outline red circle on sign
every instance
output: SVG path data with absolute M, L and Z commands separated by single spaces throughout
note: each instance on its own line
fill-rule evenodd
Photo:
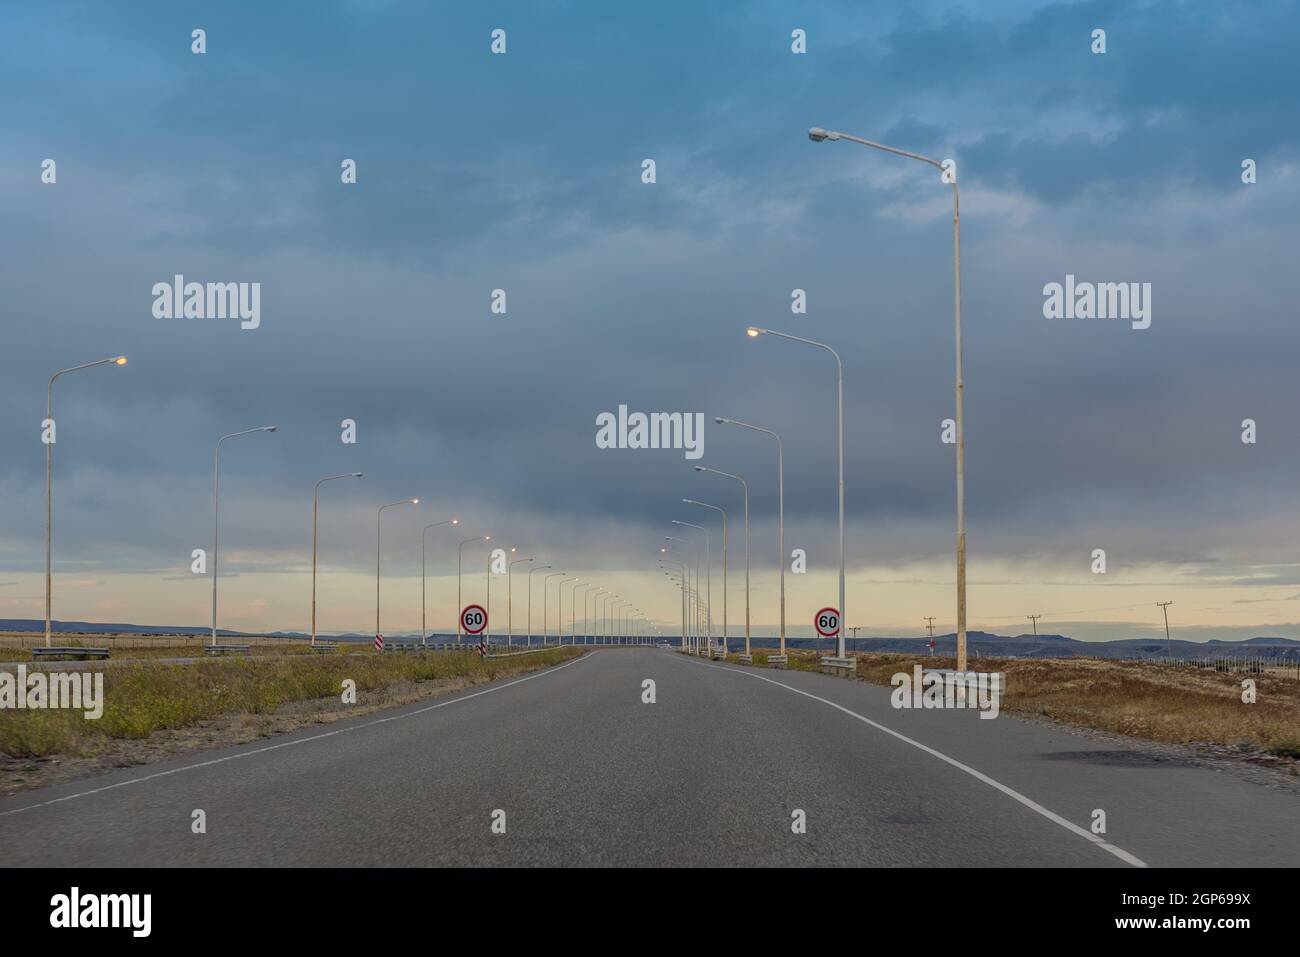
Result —
M 814 618 L 814 624 L 817 631 L 822 637 L 833 637 L 837 635 L 839 631 L 839 626 L 840 614 L 838 610 L 832 607 L 825 607 L 817 612 Z M 835 620 L 835 626 L 829 630 L 823 630 L 822 619 L 827 612 L 833 615 Z
M 487 611 L 481 606 L 474 603 L 465 607 L 461 614 L 461 625 L 463 630 L 468 633 L 477 635 L 483 632 L 487 625 Z

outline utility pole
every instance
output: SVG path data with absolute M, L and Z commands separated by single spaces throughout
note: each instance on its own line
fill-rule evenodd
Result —
M 1168 621 L 1167 607 L 1173 603 L 1172 601 L 1156 602 L 1156 604 L 1163 610 L 1167 642 L 1167 655 L 1172 658 L 1172 652 Z
M 935 616 L 926 616 L 924 620 L 926 620 L 928 624 L 929 636 L 929 645 L 930 655 L 933 656 L 935 648 L 934 633 L 934 626 Z
M 1042 613 L 1034 615 L 1025 616 L 1033 622 L 1033 632 L 1035 636 L 1037 635 L 1036 626 L 1037 621 L 1042 617 Z
M 853 635 L 854 643 L 854 649 L 856 652 L 856 642 L 858 635 L 858 631 L 864 626 L 850 626 L 848 630 L 852 631 Z

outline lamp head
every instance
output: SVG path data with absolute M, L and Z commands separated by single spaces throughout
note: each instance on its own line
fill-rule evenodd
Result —
M 751 326 L 746 329 L 747 337 L 755 338 L 763 334 L 766 330 L 756 327 Z
M 354 472 L 356 473 L 351 473 L 352 477 L 360 478 L 363 477 L 364 473 L 358 472 Z
M 418 498 L 414 498 L 410 500 L 411 505 L 412 504 L 419 504 L 419 500 Z
M 263 427 L 263 431 L 273 432 L 277 431 L 277 426 L 271 425 L 273 426 L 267 426 Z
M 814 142 L 820 142 L 828 140 L 834 141 L 840 139 L 840 134 L 817 127 L 809 128 L 808 135 L 809 139 Z
M 451 524 L 455 526 L 459 524 L 459 522 L 458 518 L 454 518 L 451 520 Z
M 116 365 L 121 366 L 126 364 L 128 360 L 125 355 L 120 355 L 113 358 L 112 362 Z
M 722 417 L 714 417 L 715 424 L 727 424 L 732 420 Z

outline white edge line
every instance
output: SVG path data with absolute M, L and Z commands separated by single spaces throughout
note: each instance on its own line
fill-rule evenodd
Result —
M 898 739 L 955 767 L 1003 793 L 1051 821 L 1105 850 L 1135 867 L 1148 867 L 1146 863 L 1132 854 L 1103 839 L 1039 804 L 1030 798 L 975 769 L 945 754 L 834 702 L 744 668 L 722 666 L 697 662 L 703 666 L 735 673 L 765 681 L 822 703 L 849 715 L 874 728 Z
M 512 681 L 401 714 L 393 715 L 305 737 L 299 738 L 159 772 L 1 812 L 0 818 L 39 808 L 44 807 L 183 772 L 211 766 L 284 748 L 319 740 L 385 723 L 409 718 L 497 691 L 561 670 L 590 657 L 592 652 L 588 652 L 565 663 L 544 669 Z

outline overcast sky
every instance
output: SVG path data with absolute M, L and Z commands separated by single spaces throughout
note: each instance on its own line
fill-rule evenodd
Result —
M 209 582 L 190 573 L 191 550 L 212 547 L 212 449 L 218 434 L 270 423 L 280 431 L 228 441 L 222 452 L 222 626 L 251 630 L 308 628 L 312 484 L 326 473 L 365 471 L 321 493 L 322 631 L 372 628 L 375 507 L 413 495 L 422 505 L 384 512 L 385 631 L 419 629 L 420 526 L 456 515 L 461 527 L 429 533 L 430 627 L 454 621 L 457 540 L 480 533 L 620 594 L 672 629 L 679 599 L 655 562 L 673 518 L 714 527 L 714 618 L 721 622 L 720 536 L 714 514 L 679 503 L 692 496 L 730 509 L 730 630 L 743 618 L 740 487 L 691 465 L 740 473 L 750 481 L 753 621 L 765 631 L 777 621 L 776 454 L 764 437 L 712 424 L 719 414 L 773 428 L 785 438 L 786 548 L 807 551 L 809 573 L 786 576 L 791 634 L 836 600 L 834 365 L 822 351 L 743 332 L 752 323 L 831 343 L 844 356 L 850 623 L 870 634 L 920 634 L 925 614 L 949 632 L 954 623 L 954 449 L 939 438 L 953 407 L 951 192 L 932 168 L 846 143 L 810 143 L 805 130 L 824 125 L 956 163 L 962 192 L 970 627 L 1017 634 L 1040 612 L 1040 629 L 1096 639 L 1160 633 L 1159 599 L 1184 638 L 1300 635 L 1297 371 L 1294 260 L 1300 192 L 1297 4 L 1137 3 L 445 3 L 313 3 L 9 3 L 0 10 L 0 281 L 6 308 L 0 380 L 0 617 L 42 617 L 44 387 L 56 369 L 123 352 L 131 361 L 62 377 L 55 387 L 55 617 L 201 626 L 209 619 Z M 704 452 L 597 449 L 595 417 L 623 403 L 633 410 L 704 413 Z M 261 283 L 261 327 L 243 331 L 236 320 L 154 318 L 152 287 L 179 274 L 188 281 Z M 1044 286 L 1064 279 L 1151 284 L 1151 322 L 1043 318 Z M 467 597 L 482 599 L 486 549 L 467 545 Z M 807 290 L 807 314 L 791 313 L 791 290 Z M 342 419 L 357 421 L 357 444 L 340 442 Z M 489 51 L 493 29 L 506 30 L 507 53 Z M 492 314 L 492 289 L 506 290 L 507 313 Z M 207 53 L 191 53 L 193 29 L 206 30 Z M 356 160 L 357 183 L 340 182 L 343 160 Z M 807 53 L 791 52 L 793 30 L 806 30 Z M 57 183 L 42 183 L 44 159 L 57 162 Z M 1106 550 L 1107 573 L 1091 573 L 1096 548 Z M 1245 418 L 1256 420 L 1257 442 L 1242 443 Z M 1242 183 L 1244 159 L 1256 162 L 1257 183 Z M 516 631 L 525 590 L 514 581 Z

